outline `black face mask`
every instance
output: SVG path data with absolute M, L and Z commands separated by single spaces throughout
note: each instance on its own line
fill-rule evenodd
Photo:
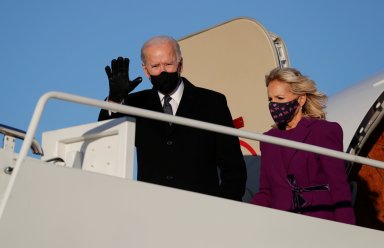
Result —
M 297 109 L 299 106 L 298 99 L 294 99 L 294 100 L 287 102 L 282 103 L 274 102 L 270 102 L 269 105 L 269 109 L 272 117 L 276 124 L 279 129 L 284 130 L 285 130 L 286 127 L 289 121 L 291 121 L 295 114 Z
M 170 73 L 165 71 L 162 72 L 162 73 L 156 76 L 150 76 L 150 80 L 155 89 L 165 95 L 168 95 L 174 91 L 180 81 L 180 76 L 178 71 Z

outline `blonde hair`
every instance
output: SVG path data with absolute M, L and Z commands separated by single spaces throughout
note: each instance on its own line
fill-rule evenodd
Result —
M 306 96 L 306 101 L 302 108 L 302 112 L 305 117 L 315 118 L 320 119 L 325 119 L 326 117 L 325 109 L 326 107 L 327 96 L 323 93 L 319 92 L 317 88 L 316 83 L 308 77 L 301 74 L 297 69 L 293 68 L 279 68 L 279 67 L 272 70 L 266 77 L 266 84 L 267 88 L 271 81 L 276 80 L 282 82 L 288 83 L 290 87 L 290 91 L 294 94 L 300 96 Z

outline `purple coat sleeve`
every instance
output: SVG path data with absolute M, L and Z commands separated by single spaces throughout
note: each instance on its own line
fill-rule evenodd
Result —
M 322 155 L 318 155 L 319 162 L 321 165 L 329 183 L 332 202 L 335 206 L 341 206 L 336 208 L 335 213 L 335 220 L 346 223 L 353 224 L 355 223 L 355 219 L 353 209 L 351 206 L 343 206 L 343 203 L 351 203 L 351 193 L 347 178 L 345 171 L 345 164 L 344 160 Z M 323 147 L 339 151 L 343 151 L 343 131 L 339 124 L 332 122 L 320 122 L 320 126 L 317 127 L 314 136 L 314 144 Z

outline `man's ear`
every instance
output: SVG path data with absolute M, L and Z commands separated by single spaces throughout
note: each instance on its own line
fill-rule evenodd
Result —
M 144 63 L 142 63 L 142 67 L 143 71 L 148 78 L 150 78 L 150 75 L 147 68 Z
M 181 58 L 179 64 L 179 73 L 181 74 L 183 70 L 183 58 Z

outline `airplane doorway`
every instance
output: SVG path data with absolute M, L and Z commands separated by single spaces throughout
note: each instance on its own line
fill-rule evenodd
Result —
M 354 207 L 356 216 L 356 224 L 360 226 L 381 230 L 384 230 L 384 169 L 363 165 L 355 166 L 350 167 L 349 178 L 351 182 L 355 182 L 356 186 L 355 203 Z M 367 156 L 372 159 L 384 161 L 384 119 L 381 119 L 380 123 L 372 133 L 366 143 L 362 148 L 358 155 L 363 156 Z

